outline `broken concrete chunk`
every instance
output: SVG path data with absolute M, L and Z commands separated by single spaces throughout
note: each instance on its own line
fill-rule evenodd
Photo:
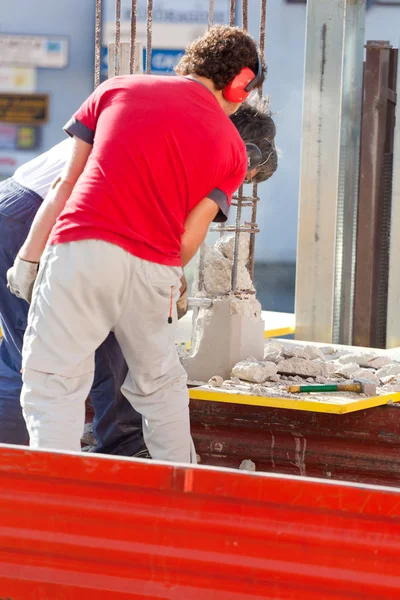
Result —
M 313 361 L 301 358 L 289 358 L 278 362 L 278 372 L 282 374 L 297 375 L 304 377 L 321 377 L 328 378 L 334 373 L 335 369 L 334 365 L 320 361 Z
M 370 366 L 368 362 L 376 358 L 376 355 L 372 354 L 362 353 L 348 353 L 338 358 L 337 362 L 344 365 L 351 363 L 357 363 L 359 366 L 368 368 Z
M 235 234 L 231 234 L 220 237 L 214 245 L 214 249 L 221 253 L 225 257 L 232 261 L 234 257 L 235 239 Z M 239 237 L 239 261 L 247 263 L 249 259 L 249 253 L 250 235 L 246 233 L 241 233 Z
M 358 379 L 362 379 L 370 381 L 379 384 L 379 379 L 373 371 L 369 369 L 365 368 L 360 368 L 359 370 L 354 373 L 353 378 L 354 380 Z
M 336 370 L 335 371 L 335 376 L 340 377 L 346 378 L 347 379 L 351 379 L 353 378 L 355 373 L 361 369 L 357 363 L 351 363 L 345 364 L 343 365 L 339 363 Z M 336 363 L 331 363 L 334 364 Z
M 309 379 L 308 377 L 306 381 L 309 383 L 314 383 L 315 379 L 314 381 L 314 378 L 310 377 Z
M 239 467 L 239 470 L 244 470 L 254 472 L 256 471 L 256 466 L 254 462 L 248 459 L 244 460 L 243 460 Z
M 391 363 L 391 359 L 389 357 L 385 356 L 379 356 L 369 361 L 368 362 L 368 367 L 370 367 L 376 369 L 380 369 L 390 364 Z
M 394 375 L 388 375 L 390 376 L 385 376 L 380 378 L 382 385 L 387 385 L 392 383 L 396 383 L 397 379 L 398 378 Z
M 378 370 L 376 374 L 378 378 L 379 378 L 391 375 L 399 375 L 400 373 L 400 363 L 398 363 L 394 362 Z
M 237 377 L 242 380 L 257 383 L 263 383 L 271 376 L 277 374 L 277 365 L 271 362 L 262 362 L 245 360 L 236 364 L 232 370 L 231 377 Z
M 326 347 L 322 347 L 321 350 L 322 351 L 324 355 L 328 356 L 332 356 L 332 355 L 336 354 L 337 350 L 330 346 L 324 346 Z
M 318 359 L 323 361 L 325 360 L 325 356 L 321 350 L 321 349 L 315 346 L 314 346 L 309 345 L 305 346 L 304 351 L 306 355 L 310 360 L 314 360 Z
M 264 360 L 272 362 L 279 362 L 282 356 L 283 346 L 284 345 L 272 343 L 268 343 L 265 348 L 264 356 Z
M 281 380 L 281 376 L 278 374 L 274 375 L 272 375 L 269 377 L 269 381 L 274 382 L 279 382 Z
M 208 382 L 211 387 L 220 387 L 222 386 L 224 382 L 222 377 L 218 376 L 212 376 L 214 377 L 210 378 L 209 382 Z

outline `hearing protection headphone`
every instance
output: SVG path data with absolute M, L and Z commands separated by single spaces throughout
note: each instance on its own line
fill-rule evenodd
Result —
M 241 71 L 223 91 L 223 96 L 227 101 L 235 103 L 240 103 L 247 99 L 253 89 L 255 89 L 261 81 L 262 75 L 262 62 L 259 54 L 258 57 L 257 75 L 248 67 L 243 68 Z

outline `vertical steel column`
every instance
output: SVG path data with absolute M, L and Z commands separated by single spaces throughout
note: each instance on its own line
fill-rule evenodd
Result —
M 393 163 L 392 213 L 391 218 L 390 252 L 389 265 L 388 299 L 387 310 L 387 329 L 386 344 L 387 348 L 391 348 L 400 347 L 400 267 L 399 263 L 400 251 L 400 146 L 400 60 L 398 60 L 397 73 L 397 98 L 396 104 L 395 121 L 397 125 L 395 132 L 395 137 Z
M 389 234 L 392 193 L 391 188 L 393 151 L 394 107 L 389 96 L 389 91 L 395 87 L 394 80 L 397 68 L 397 51 L 393 51 L 388 42 L 373 42 L 367 44 L 364 81 L 364 96 L 362 130 L 360 184 L 357 247 L 356 280 L 354 322 L 354 343 L 361 346 L 372 347 L 386 347 L 387 290 L 388 286 Z
M 96 0 L 95 25 L 95 58 L 94 81 L 94 87 L 97 88 L 100 83 L 101 73 L 101 30 L 102 8 L 102 0 Z
M 352 308 L 354 289 L 354 270 L 358 185 L 358 162 L 360 137 L 365 8 L 365 0 L 308 0 L 307 21 L 300 198 L 296 292 L 296 339 L 340 343 L 352 343 Z
M 209 3 L 209 22 L 208 24 L 209 28 L 213 26 L 214 24 L 215 5 L 215 0 L 210 0 Z

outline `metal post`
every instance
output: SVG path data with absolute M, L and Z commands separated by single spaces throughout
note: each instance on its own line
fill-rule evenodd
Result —
M 151 68 L 152 46 L 152 30 L 153 8 L 153 0 L 147 0 L 147 36 L 146 59 L 146 73 L 149 74 L 151 73 Z
M 359 152 L 361 117 L 365 0 L 308 0 L 307 21 L 300 198 L 296 294 L 296 338 L 311 341 L 342 343 L 352 343 L 352 311 L 354 284 Z
M 121 45 L 121 0 L 116 0 L 115 35 L 115 46 L 114 69 L 114 75 L 116 76 L 120 75 L 120 67 Z
M 397 71 L 397 89 L 396 120 L 397 126 L 395 132 L 393 167 L 392 211 L 391 223 L 389 273 L 387 316 L 387 327 L 386 348 L 394 348 L 400 346 L 400 319 L 399 315 L 400 299 L 400 271 L 399 267 L 400 245 L 400 136 L 400 61 L 399 59 Z
M 94 87 L 97 88 L 100 83 L 101 73 L 101 29 L 102 7 L 102 0 L 96 0 L 95 26 L 95 64 L 94 83 Z
M 230 0 L 230 25 L 231 27 L 235 25 L 235 20 L 236 4 L 236 0 Z
M 132 0 L 131 11 L 131 17 L 130 40 L 130 60 L 129 73 L 132 74 L 135 72 L 136 54 L 136 47 L 137 25 L 137 0 Z
M 394 112 L 395 106 L 390 94 L 394 94 L 397 68 L 397 50 L 393 50 L 388 42 L 380 41 L 367 42 L 364 83 L 364 102 L 363 107 L 358 224 L 354 321 L 354 345 L 386 348 L 386 336 L 388 293 L 389 246 L 392 196 Z

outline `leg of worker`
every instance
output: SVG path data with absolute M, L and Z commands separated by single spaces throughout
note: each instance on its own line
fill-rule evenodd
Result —
M 142 429 L 142 417 L 135 410 L 121 392 L 121 388 L 126 377 L 128 368 L 120 347 L 113 333 L 110 333 L 108 337 L 95 353 L 95 376 L 93 386 L 90 392 L 90 399 L 94 409 L 93 432 L 97 445 L 93 452 L 128 456 L 133 456 L 145 450 Z
M 8 269 L 12 267 L 18 251 L 26 237 L 35 214 L 39 207 L 42 200 L 38 195 L 17 184 L 12 178 L 0 183 L 0 324 L 3 336 L 0 345 L 0 443 L 18 444 L 23 445 L 28 444 L 29 438 L 20 404 L 20 395 L 22 386 L 21 369 L 23 336 L 25 332 L 29 307 L 28 303 L 10 293 L 7 287 L 7 280 L 6 276 Z
M 93 381 L 95 351 L 106 338 L 120 312 L 120 304 L 129 274 L 124 267 L 124 252 L 115 246 L 94 240 L 89 240 L 50 246 L 45 252 L 34 289 L 23 350 L 23 385 L 21 401 L 32 447 L 79 451 L 84 422 L 85 401 Z
M 143 416 L 143 429 L 145 442 L 153 459 L 183 462 L 195 462 L 190 433 L 189 404 L 186 373 L 179 361 L 175 345 L 175 332 L 177 324 L 176 301 L 179 295 L 181 269 L 147 262 L 132 256 L 132 271 L 129 290 L 129 297 L 120 319 L 115 328 L 115 332 L 129 367 L 129 372 L 122 391 L 133 405 Z

